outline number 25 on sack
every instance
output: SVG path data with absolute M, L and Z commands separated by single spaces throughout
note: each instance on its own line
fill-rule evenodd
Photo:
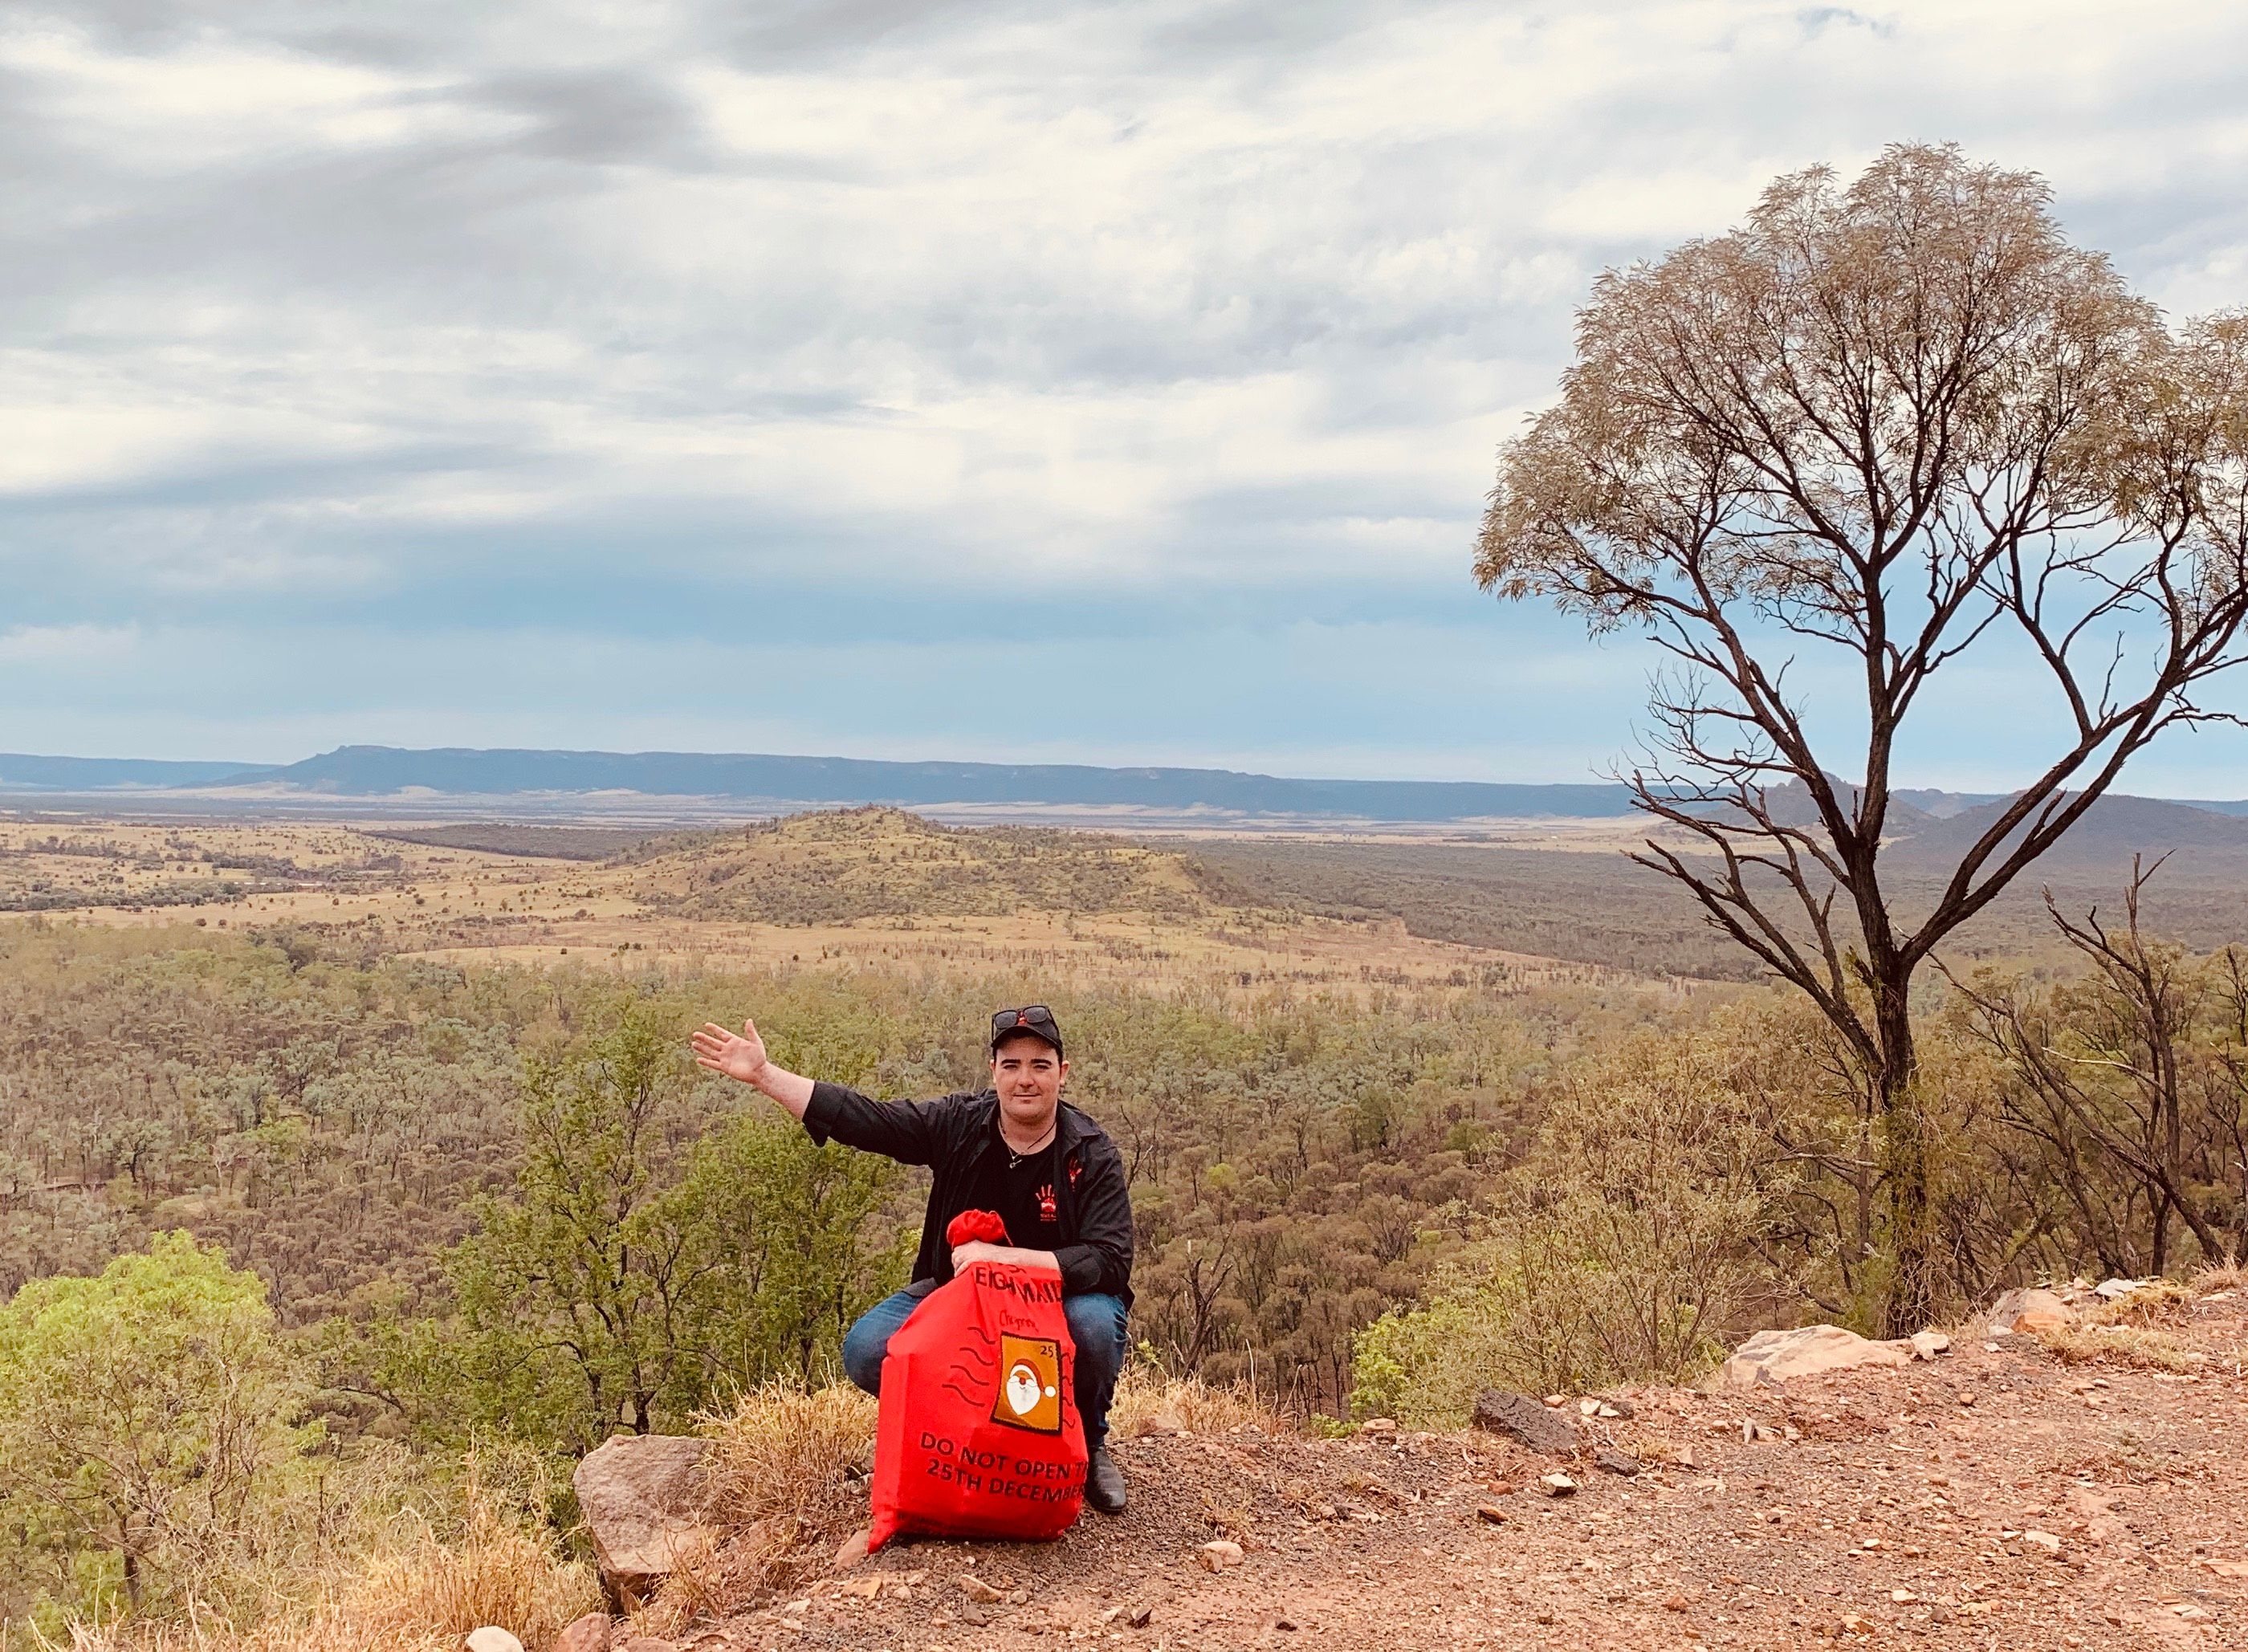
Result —
M 979 1260 L 925 1299 L 891 1339 L 883 1367 L 869 1535 L 872 1550 L 901 1530 L 946 1537 L 1043 1539 L 1057 1537 L 1079 1518 L 1087 1456 L 1073 1386 L 1075 1353 L 1066 1326 L 1060 1275 L 1053 1270 Z

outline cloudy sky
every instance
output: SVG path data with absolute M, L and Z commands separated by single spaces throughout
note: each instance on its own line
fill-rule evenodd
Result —
M 846 0 L 498 3 L 497 0 L 18 0 L 0 14 L 0 750 L 285 761 L 346 741 L 1225 764 L 1299 774 L 1583 779 L 1628 747 L 1648 657 L 1474 590 L 1470 545 L 1497 444 L 1552 394 L 1574 307 L 1598 271 L 1735 223 L 1773 175 L 1822 161 L 1852 170 L 1890 140 L 1942 140 L 2050 177 L 2066 226 L 2176 312 L 2248 302 L 2248 7 L 1965 0 L 1855 9 L 1760 3 L 1361 4 L 1351 0 Z M 1916 781 L 1993 786 L 2028 766 L 2038 714 L 2005 664 L 1957 680 L 1953 716 L 1911 753 Z M 2248 739 L 2205 732 L 2152 753 L 2131 789 L 2248 796 Z

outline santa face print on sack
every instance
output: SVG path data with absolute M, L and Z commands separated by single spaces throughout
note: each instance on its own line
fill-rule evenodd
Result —
M 1059 1345 L 1051 1340 L 1020 1337 L 1010 1333 L 1001 1336 L 1003 1377 L 991 1414 L 993 1421 L 1044 1434 L 1059 1433 L 1062 1424 L 1059 1389 L 1060 1357 Z

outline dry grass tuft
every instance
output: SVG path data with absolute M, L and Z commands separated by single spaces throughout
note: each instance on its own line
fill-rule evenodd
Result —
M 2237 1292 L 2248 1288 L 2248 1269 L 2229 1259 L 2224 1263 L 2203 1267 L 2189 1283 L 2188 1287 L 2197 1298 L 2222 1292 Z
M 823 1565 L 838 1541 L 866 1519 L 865 1485 L 872 1466 L 877 1410 L 874 1400 L 846 1384 L 815 1388 L 786 1383 L 768 1385 L 742 1397 L 732 1414 L 704 1420 L 710 1450 L 711 1519 L 720 1536 L 709 1553 L 681 1561 L 639 1628 L 659 1635 L 675 1634 L 696 1618 L 722 1615 L 771 1590 L 792 1586 Z
M 1254 1428 L 1272 1435 L 1295 1432 L 1295 1425 L 1265 1402 L 1237 1387 L 1210 1385 L 1193 1377 L 1168 1377 L 1137 1368 L 1127 1368 L 1119 1382 L 1110 1414 L 1111 1430 L 1121 1438 L 1175 1429 L 1196 1435 L 1218 1435 L 1241 1428 Z
M 236 1613 L 197 1608 L 186 1623 L 147 1621 L 71 1626 L 68 1652 L 298 1652 L 306 1648 L 352 1649 L 352 1652 L 456 1652 L 469 1631 L 488 1623 L 507 1628 L 532 1648 L 548 1643 L 571 1620 L 603 1604 L 593 1568 L 562 1558 L 549 1541 L 526 1530 L 476 1478 L 472 1466 L 465 1523 L 442 1534 L 422 1524 L 411 1537 L 393 1532 L 376 1546 L 355 1555 L 330 1554 L 318 1563 L 341 1571 L 278 1573 Z
M 2158 1280 L 2091 1311 L 2086 1317 L 2086 1324 L 2095 1326 L 2143 1326 L 2181 1324 L 2190 1318 L 2193 1293 L 2187 1286 L 2165 1279 Z
M 871 1470 L 877 1412 L 876 1401 L 851 1386 L 835 1385 L 815 1389 L 776 1383 L 743 1396 L 732 1414 L 709 1422 L 712 1483 L 726 1525 L 779 1525 L 826 1534 L 857 1513 L 861 1483 Z
M 448 1543 L 427 1537 L 412 1550 L 376 1559 L 352 1585 L 342 1601 L 342 1616 L 353 1625 L 403 1645 L 430 1635 L 452 1644 L 482 1624 L 508 1628 L 530 1645 L 543 1644 L 576 1617 L 601 1607 L 602 1595 L 592 1567 L 559 1558 L 552 1547 L 478 1505 L 462 1539 Z
M 2101 1363 L 2176 1373 L 2188 1372 L 2206 1362 L 2205 1356 L 2194 1351 L 2170 1332 L 2138 1325 L 2088 1322 L 2036 1334 L 2038 1341 L 2061 1363 L 2072 1365 Z

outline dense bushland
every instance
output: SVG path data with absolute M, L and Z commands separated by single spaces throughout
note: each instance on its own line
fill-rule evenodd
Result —
M 1772 996 L 1742 1002 L 1692 1026 L 1641 1035 L 1562 1069 L 1534 1092 L 1537 1134 L 1526 1154 L 1497 1177 L 1466 1241 L 1420 1253 L 1432 1270 L 1421 1305 L 1391 1311 L 1356 1337 L 1354 1409 L 1430 1422 L 1458 1422 L 1479 1386 L 1575 1392 L 1626 1381 L 1693 1377 L 1746 1328 L 1815 1317 L 1876 1331 L 1886 1292 L 1878 1097 L 1823 1018 L 1808 1004 Z M 1929 1167 L 1936 1216 L 1936 1321 L 1958 1315 L 2005 1285 L 2087 1272 L 2133 1277 L 2231 1265 L 2248 1241 L 2248 951 L 2232 946 L 2199 955 L 2141 933 L 2135 888 L 2117 927 L 2053 909 L 2053 919 L 2082 968 L 1988 965 L 1928 998 L 1922 1020 L 1922 1100 L 1938 1143 Z
M 453 967 L 292 935 L 123 934 L 30 923 L 0 936 L 0 1396 L 2 1616 L 53 1625 L 126 1608 L 257 1600 L 277 1569 L 346 1549 L 435 1572 L 440 1531 L 562 1603 L 585 1587 L 558 1548 L 567 1460 L 615 1429 L 678 1429 L 828 1380 L 841 1328 L 902 1275 L 924 1184 L 920 1174 L 811 1141 L 769 1105 L 691 1066 L 682 1033 L 702 1018 L 755 1012 L 784 1064 L 898 1096 L 978 1086 L 990 1005 L 1052 996 L 1073 1039 L 1072 1094 L 1114 1134 L 1133 1178 L 1141 1240 L 1134 1333 L 1147 1366 L 1296 1410 L 1453 1421 L 1491 1383 L 1549 1391 L 1694 1374 L 1744 1330 L 1813 1315 L 1872 1326 L 1882 1296 L 1878 1100 L 1820 1017 L 1801 1003 L 1754 992 L 1714 1009 L 1637 989 L 1536 988 L 1498 999 L 1453 986 L 1347 996 L 1104 989 L 1047 996 L 1028 982 L 891 971 L 665 974 Z M 2189 1267 L 2224 1258 L 2248 1235 L 2248 955 L 2192 952 L 2140 934 L 2133 901 L 2120 929 L 2071 916 L 2052 961 L 1932 984 L 1920 1007 L 1947 1308 L 2037 1274 Z M 189 1357 L 173 1346 L 195 1315 L 210 1316 Z M 493 1464 L 515 1490 L 494 1512 Z M 146 1457 L 87 1444 L 104 1431 Z

